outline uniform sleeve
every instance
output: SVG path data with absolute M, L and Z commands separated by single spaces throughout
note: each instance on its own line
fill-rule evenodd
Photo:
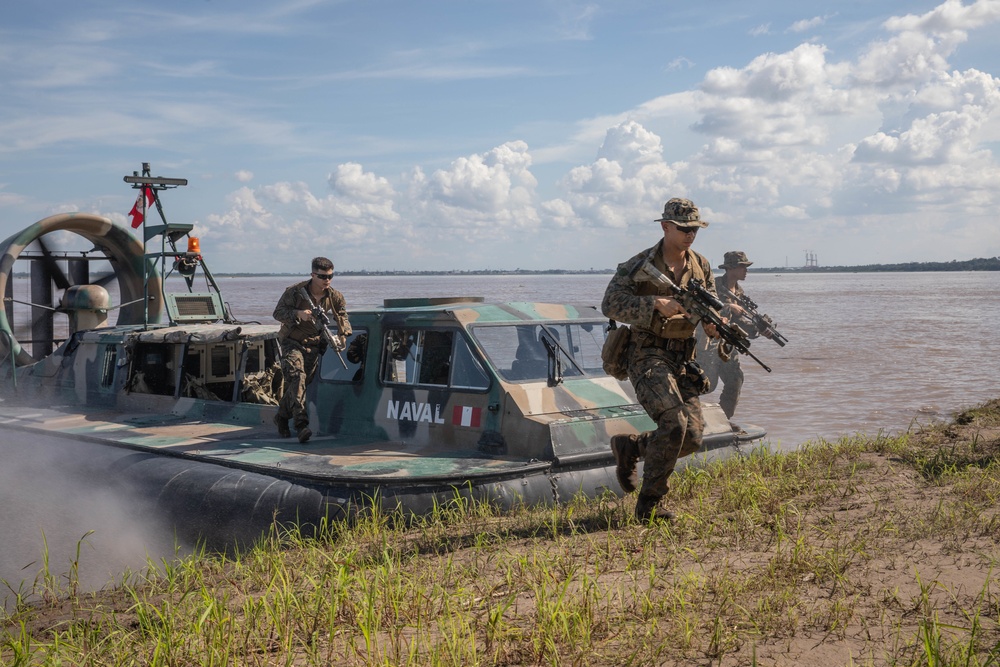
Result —
M 716 294 L 720 301 L 727 305 L 736 301 L 734 292 L 726 288 L 724 284 L 713 278 L 714 283 L 716 290 Z
M 757 327 L 752 316 L 743 316 L 735 320 L 735 322 L 748 336 L 748 338 L 753 339 L 758 338 L 761 334 L 760 330 Z M 745 291 L 743 293 L 745 296 Z
M 342 293 L 337 290 L 330 289 L 332 293 L 331 297 L 332 311 L 337 324 L 340 335 L 347 336 L 351 335 L 353 331 L 352 327 L 349 321 L 346 309 L 346 300 Z
M 272 315 L 274 319 L 283 324 L 294 325 L 298 323 L 298 318 L 296 314 L 296 304 L 297 298 L 295 294 L 295 286 L 286 289 L 280 298 L 274 310 Z
M 708 260 L 703 256 L 699 256 L 699 261 L 701 262 L 703 271 L 705 275 L 705 288 L 715 296 L 718 298 L 716 287 L 715 278 Z M 724 301 L 726 299 L 720 299 Z
M 655 312 L 654 306 L 656 295 L 642 296 L 636 295 L 637 283 L 631 276 L 633 270 L 640 262 L 645 260 L 645 254 L 641 254 L 620 265 L 608 285 L 602 303 L 602 312 L 605 316 L 617 321 L 646 328 L 651 328 Z
M 731 290 L 723 283 L 716 280 L 715 285 L 717 296 L 724 305 L 723 309 L 720 311 L 722 316 L 733 322 L 734 316 L 731 305 L 737 302 L 737 296 L 735 291 Z M 740 327 L 746 329 L 741 322 Z

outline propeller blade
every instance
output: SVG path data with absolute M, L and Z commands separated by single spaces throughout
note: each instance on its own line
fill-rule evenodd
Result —
M 117 274 L 113 271 L 91 281 L 90 284 L 99 286 L 103 287 L 107 285 L 113 281 L 117 278 Z
M 59 289 L 65 289 L 72 285 L 53 256 L 51 252 L 40 235 L 36 240 L 42 252 L 42 261 L 46 273 Z

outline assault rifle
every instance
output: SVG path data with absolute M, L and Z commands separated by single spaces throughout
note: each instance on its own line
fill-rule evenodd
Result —
M 302 287 L 300 291 L 305 297 L 310 305 L 313 320 L 318 324 L 322 337 L 329 347 L 334 349 L 344 368 L 347 369 L 348 367 L 341 353 L 343 343 L 339 344 L 329 329 L 330 321 L 328 316 L 321 306 L 314 302 L 305 287 Z
M 690 280 L 687 288 L 682 288 L 661 272 L 648 260 L 648 259 L 641 264 L 633 275 L 633 279 L 640 282 L 647 281 L 668 289 L 673 297 L 677 299 L 695 322 L 702 320 L 714 325 L 722 341 L 755 361 L 768 372 L 772 372 L 770 368 L 749 350 L 750 342 L 745 332 L 737 326 L 728 324 L 719 312 L 725 307 L 722 302 L 704 287 L 701 281 L 697 279 Z
M 759 313 L 757 304 L 746 295 L 738 295 L 726 289 L 726 293 L 740 306 L 745 310 L 752 324 L 760 334 L 772 340 L 782 347 L 787 343 L 787 338 L 778 331 L 774 322 L 769 316 Z

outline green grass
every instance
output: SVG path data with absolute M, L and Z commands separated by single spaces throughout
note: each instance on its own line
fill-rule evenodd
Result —
M 633 522 L 634 499 L 603 498 L 551 508 L 523 507 L 503 514 L 460 497 L 411 522 L 376 513 L 351 524 L 328 525 L 318 537 L 275 531 L 256 547 L 230 556 L 205 553 L 154 563 L 95 594 L 80 593 L 73 576 L 53 576 L 46 559 L 32 591 L 19 591 L 15 609 L 0 621 L 0 665 L 708 665 L 799 664 L 978 666 L 1000 665 L 1000 590 L 993 574 L 1000 559 L 996 504 L 1000 486 L 996 429 L 1000 407 L 994 402 L 959 415 L 953 423 L 898 437 L 852 438 L 813 444 L 790 454 L 758 452 L 747 458 L 683 471 L 671 479 L 672 524 L 648 526 Z M 840 651 L 830 663 L 807 659 L 819 645 Z

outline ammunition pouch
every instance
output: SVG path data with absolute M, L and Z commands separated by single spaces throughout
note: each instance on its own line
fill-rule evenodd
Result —
M 623 325 L 619 326 L 612 318 L 609 322 L 606 338 L 601 353 L 604 371 L 609 375 L 619 380 L 627 380 L 628 358 L 628 350 L 631 339 L 631 328 Z
M 657 314 L 654 318 L 652 330 L 655 334 L 662 338 L 669 339 L 687 339 L 695 334 L 696 327 L 685 315 L 675 315 L 669 318 L 664 318 Z
M 321 336 L 317 335 L 307 337 L 300 341 L 297 341 L 302 347 L 307 348 L 317 348 L 325 345 L 325 341 Z

